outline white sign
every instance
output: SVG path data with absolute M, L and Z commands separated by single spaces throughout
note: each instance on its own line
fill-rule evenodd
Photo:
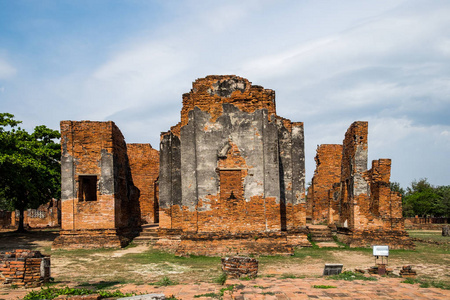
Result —
M 373 256 L 389 256 L 389 246 L 375 246 L 374 244 L 373 249 Z

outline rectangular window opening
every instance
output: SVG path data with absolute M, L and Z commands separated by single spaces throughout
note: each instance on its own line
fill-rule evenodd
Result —
M 83 176 L 79 176 L 79 191 L 78 189 L 79 197 L 79 201 L 96 201 L 97 199 L 97 176 L 93 175 L 81 175 Z

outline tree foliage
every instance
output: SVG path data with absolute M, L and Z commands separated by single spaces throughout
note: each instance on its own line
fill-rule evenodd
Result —
M 423 217 L 427 216 L 442 217 L 450 217 L 450 186 L 439 186 L 435 187 L 428 182 L 426 178 L 415 181 L 412 182 L 410 187 L 407 188 L 403 198 L 403 216 L 412 217 L 416 215 Z
M 0 113 L 0 208 L 11 210 L 16 209 L 20 211 L 20 217 L 19 230 L 23 230 L 23 212 L 29 208 L 36 208 L 54 198 L 59 198 L 60 192 L 60 144 L 54 140 L 59 139 L 60 135 L 58 131 L 50 129 L 43 125 L 35 127 L 34 132 L 30 133 L 18 127 L 21 121 L 14 120 L 14 115 L 7 113 Z

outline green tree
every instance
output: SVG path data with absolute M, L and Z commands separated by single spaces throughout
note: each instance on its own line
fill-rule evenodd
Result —
M 60 135 L 58 131 L 50 129 L 43 125 L 35 127 L 34 132 L 31 134 L 17 126 L 21 121 L 14 120 L 14 115 L 7 113 L 0 113 L 0 208 L 11 210 L 16 209 L 20 211 L 19 226 L 17 231 L 24 231 L 23 221 L 24 211 L 29 208 L 36 208 L 54 198 L 59 198 L 60 192 L 60 144 L 54 140 L 59 139 Z
M 439 200 L 435 208 L 436 216 L 449 217 L 450 217 L 450 185 L 448 186 L 439 186 L 436 188 L 436 192 L 439 196 Z
M 408 187 L 403 201 L 404 205 L 404 216 L 410 216 L 418 215 L 420 216 L 435 215 L 439 203 L 440 197 L 435 188 L 424 178 L 417 181 L 416 180 L 411 183 L 411 187 Z
M 402 196 L 402 198 L 405 194 L 405 190 L 400 186 L 400 183 L 396 182 L 391 182 L 390 184 L 390 188 L 392 191 L 400 193 Z

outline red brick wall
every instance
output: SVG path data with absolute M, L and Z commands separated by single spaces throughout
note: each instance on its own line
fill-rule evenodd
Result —
M 36 287 L 50 280 L 50 257 L 42 255 L 39 251 L 23 250 L 19 249 L 9 252 L 0 252 L 0 283 L 5 284 L 9 284 L 19 286 L 32 287 Z
M 144 223 L 159 223 L 158 214 L 158 201 L 157 182 L 159 174 L 159 151 L 155 149 L 154 150 L 150 144 L 127 144 L 127 149 L 132 176 L 134 185 L 139 189 L 140 193 L 139 202 L 140 206 L 141 220 Z
M 231 75 L 227 76 L 209 76 L 195 81 L 191 92 L 183 95 L 183 104 L 180 123 L 161 135 L 160 202 L 160 226 L 163 230 L 180 230 L 186 232 L 232 234 L 290 231 L 298 230 L 306 225 L 306 213 L 305 209 L 303 123 L 295 122 L 276 116 L 274 91 L 253 85 L 246 79 Z
M 329 191 L 332 187 L 334 183 L 339 182 L 341 174 L 342 150 L 342 145 L 328 144 L 323 144 L 317 147 L 315 159 L 316 163 L 316 167 L 313 179 L 312 180 L 312 193 L 311 197 L 312 209 L 312 224 L 328 223 L 330 202 L 331 201 Z
M 415 248 L 413 244 L 404 231 L 404 221 L 402 217 L 402 206 L 401 195 L 390 190 L 391 159 L 385 159 L 373 160 L 371 169 L 367 171 L 368 143 L 368 122 L 354 122 L 347 131 L 342 145 L 320 145 L 317 150 L 316 161 L 317 165 L 310 190 L 312 207 L 313 222 L 321 222 L 328 217 L 328 224 L 335 224 L 340 228 L 342 240 L 354 247 L 363 247 L 372 245 L 376 243 L 387 243 L 394 249 L 400 248 L 405 249 Z M 339 165 L 339 153 L 343 154 Z
M 60 201 L 56 200 L 53 200 L 48 203 L 43 205 L 36 209 L 29 209 L 24 212 L 24 226 L 32 228 L 56 227 L 60 226 L 60 221 L 59 217 L 60 211 Z
M 73 190 L 63 191 L 63 193 L 69 193 L 73 197 L 67 199 L 63 197 L 61 206 L 62 214 L 62 230 L 111 229 L 124 228 L 136 223 L 136 214 L 140 208 L 135 206 L 138 194 L 132 184 L 124 139 L 120 131 L 113 122 L 77 121 L 61 121 L 61 141 L 63 160 L 70 160 L 67 164 L 63 164 L 63 168 L 73 168 L 73 177 L 65 180 L 73 180 Z M 97 175 L 96 201 L 79 201 L 79 177 L 85 175 Z M 73 164 L 69 162 L 73 159 Z
M 193 83 L 193 88 L 190 93 L 183 94 L 183 107 L 181 113 L 181 126 L 188 124 L 188 113 L 196 107 L 211 114 L 212 118 L 211 122 L 214 122 L 222 113 L 222 103 L 231 103 L 243 111 L 248 112 L 252 112 L 258 109 L 266 108 L 270 115 L 274 115 L 276 110 L 275 105 L 275 92 L 272 90 L 262 88 L 264 87 L 252 85 L 247 79 L 233 75 L 223 76 L 210 75 L 204 78 L 198 79 Z M 243 91 L 237 90 L 232 93 L 229 97 L 221 97 L 213 92 L 211 87 L 219 80 L 223 82 L 232 79 L 236 79 L 245 83 L 245 87 Z

